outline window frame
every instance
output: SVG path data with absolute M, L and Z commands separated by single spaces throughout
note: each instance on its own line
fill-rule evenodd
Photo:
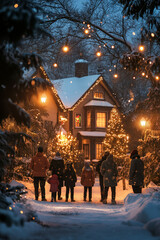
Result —
M 86 116 L 87 120 L 86 118 L 86 126 L 87 128 L 91 128 L 91 111 L 88 110 Z M 88 117 L 88 113 L 90 113 L 90 117 L 89 119 Z M 89 122 L 89 126 L 88 124 Z M 90 122 L 89 120 L 90 119 Z
M 95 125 L 96 123 L 96 128 L 106 128 L 107 121 L 106 116 L 106 112 L 101 112 L 97 111 L 96 114 L 96 121 Z M 105 115 L 104 120 L 105 118 L 105 122 L 104 126 L 97 126 L 97 118 L 98 120 L 97 114 L 100 113 L 101 113 Z
M 74 124 L 75 128 L 82 128 L 82 113 L 75 113 L 74 118 Z M 81 126 L 76 126 L 76 115 L 81 115 Z
M 102 100 L 103 99 L 104 101 L 104 92 L 98 91 L 97 91 L 93 93 L 93 98 L 95 99 Z M 95 94 L 102 94 L 102 97 L 95 97 Z
M 97 142 L 95 145 L 96 150 L 95 148 L 96 158 L 98 160 L 100 160 L 100 155 L 102 154 L 102 142 Z M 99 146 L 98 149 L 98 153 L 97 150 L 97 145 L 100 145 L 101 147 L 101 151 L 100 149 L 101 153 L 99 153 Z M 97 156 L 98 154 L 99 156 L 99 157 Z

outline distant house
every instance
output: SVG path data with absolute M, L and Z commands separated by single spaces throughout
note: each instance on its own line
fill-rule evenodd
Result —
M 75 77 L 61 79 L 55 80 L 49 79 L 45 70 L 41 67 L 41 75 L 51 81 L 54 87 L 53 90 L 53 94 L 56 95 L 56 101 L 58 105 L 57 109 L 57 121 L 64 117 L 68 120 L 63 124 L 63 128 L 67 131 L 71 131 L 74 137 L 77 137 L 79 144 L 79 149 L 83 151 L 85 158 L 93 160 L 94 159 L 99 159 L 102 149 L 102 143 L 104 139 L 108 122 L 110 118 L 110 113 L 112 108 L 115 107 L 119 108 L 120 105 L 113 92 L 104 79 L 102 75 L 92 75 L 88 76 L 88 62 L 82 59 L 80 59 L 75 62 Z M 53 103 L 53 108 L 55 107 Z

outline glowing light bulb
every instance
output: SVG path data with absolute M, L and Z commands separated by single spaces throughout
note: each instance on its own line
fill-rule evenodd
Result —
M 145 74 L 146 73 L 142 72 L 142 76 L 145 76 Z
M 32 86 L 36 85 L 35 84 L 35 80 L 32 80 L 31 83 Z
M 146 124 L 146 120 L 142 119 L 140 122 L 141 126 L 143 126 L 143 128 Z
M 63 45 L 62 51 L 64 52 L 68 52 L 69 50 L 69 48 L 66 44 L 64 47 Z
M 84 32 L 86 35 L 89 34 L 89 30 L 87 29 L 85 29 Z
M 103 54 L 99 51 L 96 52 L 97 57 L 99 57 Z
M 151 33 L 151 37 L 155 37 L 155 34 L 153 33 Z
M 139 51 L 143 52 L 144 50 L 144 46 L 142 45 L 139 46 Z
M 18 8 L 20 6 L 17 4 L 18 3 L 14 4 L 14 8 Z
M 116 46 L 112 45 L 111 48 L 114 49 L 115 47 Z
M 46 102 L 47 98 L 44 94 L 41 98 L 41 102 L 44 103 Z
M 56 64 L 55 62 L 53 65 L 54 68 L 57 68 L 58 66 L 57 62 Z
M 158 80 L 160 79 L 159 76 L 155 76 L 155 79 Z
M 114 74 L 114 78 L 118 78 L 118 74 Z
M 134 35 L 136 35 L 136 33 L 134 32 L 131 33 Z

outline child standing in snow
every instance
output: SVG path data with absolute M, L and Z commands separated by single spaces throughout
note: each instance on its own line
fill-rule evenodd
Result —
M 58 192 L 58 188 L 59 184 L 58 176 L 55 174 L 53 174 L 51 178 L 48 179 L 48 182 L 50 185 L 51 198 L 51 202 L 53 202 L 53 198 L 56 203 L 56 192 Z
M 69 189 L 71 193 L 71 202 L 75 202 L 74 197 L 74 190 L 75 184 L 77 180 L 76 174 L 71 162 L 68 162 L 67 165 L 67 167 L 64 173 L 64 177 L 66 189 L 66 202 L 68 202 L 69 193 Z
M 94 171 L 92 166 L 90 166 L 90 161 L 85 161 L 84 168 L 82 170 L 81 179 L 81 183 L 84 187 L 84 201 L 86 201 L 87 193 L 87 188 L 89 191 L 89 202 L 93 201 L 92 200 L 92 187 L 94 186 L 95 178 Z

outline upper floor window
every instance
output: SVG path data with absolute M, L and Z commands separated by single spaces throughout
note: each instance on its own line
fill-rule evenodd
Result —
M 104 94 L 101 92 L 95 92 L 94 95 L 94 99 L 104 99 Z
M 106 113 L 102 112 L 97 112 L 96 115 L 96 127 L 105 128 L 106 126 Z
M 89 111 L 87 111 L 87 126 L 88 128 L 91 127 L 91 112 Z
M 82 119 L 81 114 L 75 114 L 75 127 L 77 128 L 81 128 L 82 126 Z

